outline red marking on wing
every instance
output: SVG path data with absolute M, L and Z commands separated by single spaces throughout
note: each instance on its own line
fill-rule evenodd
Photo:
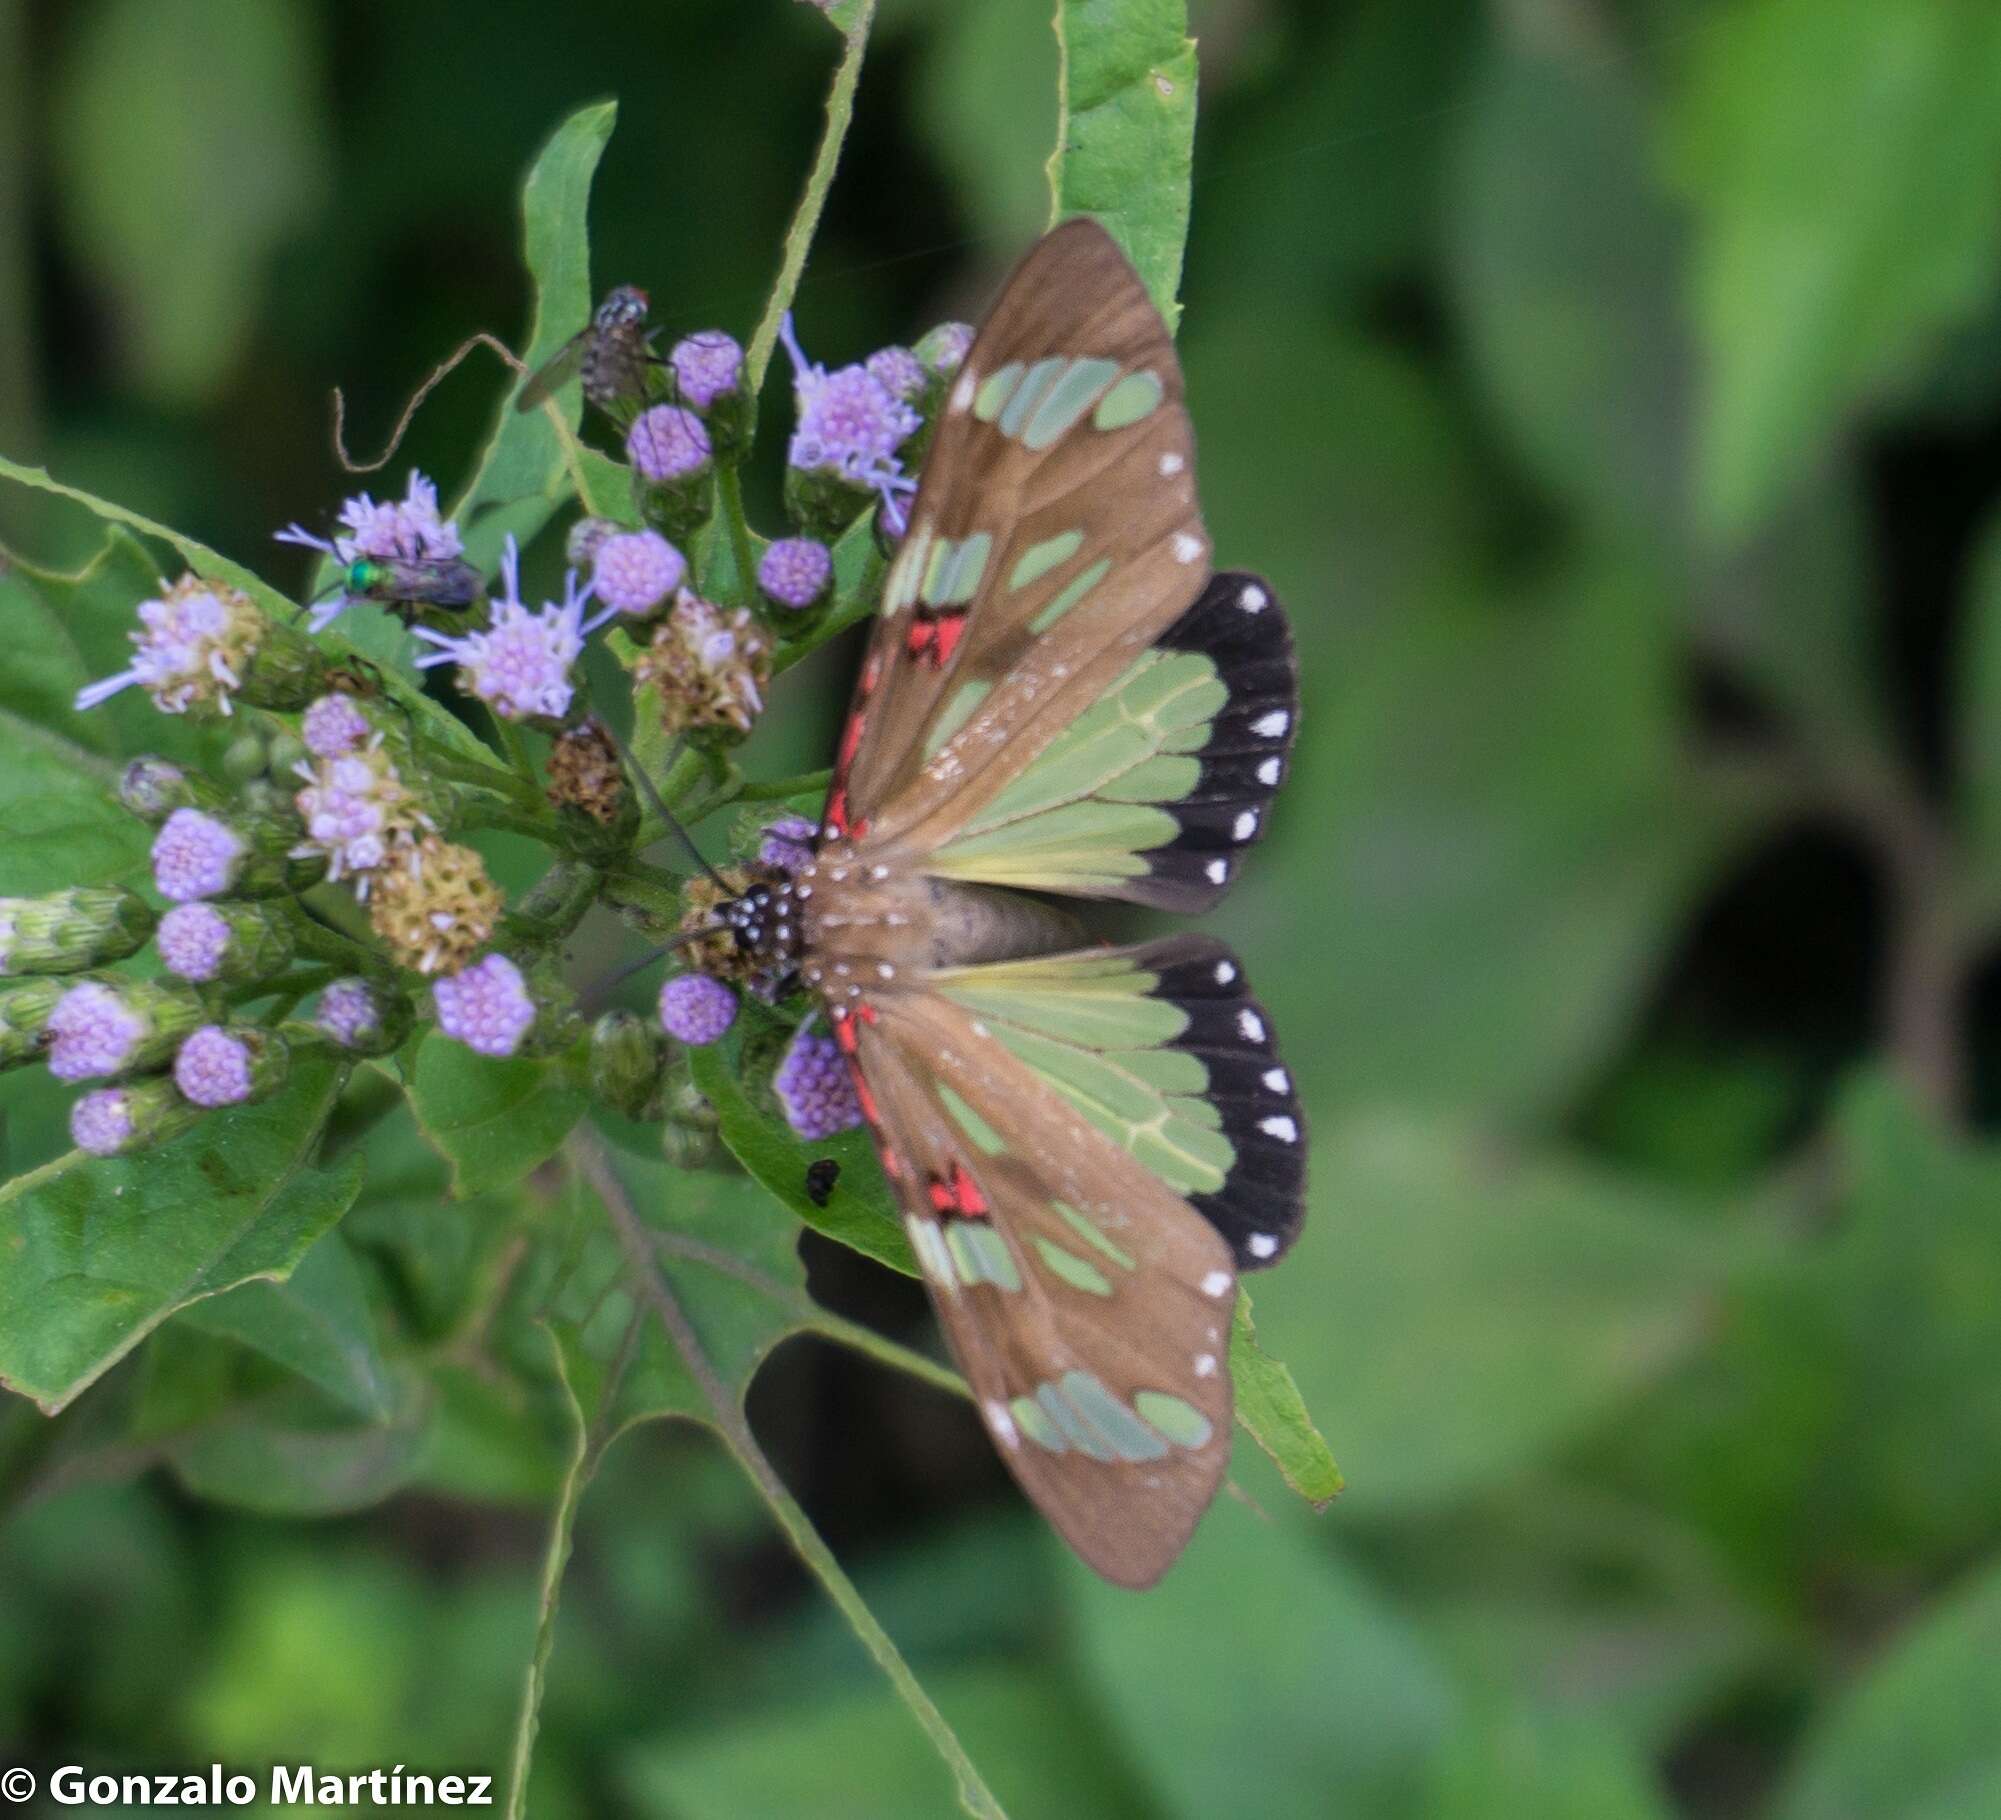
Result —
M 853 1056 L 858 1046 L 859 1033 L 853 1021 L 843 1015 L 834 1022 L 834 1032 L 836 1043 L 844 1055 Z
M 836 762 L 837 769 L 844 774 L 850 765 L 860 744 L 866 721 L 866 714 L 858 712 L 850 716 L 844 729 L 839 746 Z
M 860 693 L 864 699 L 872 695 L 881 680 L 882 660 L 880 653 L 871 653 L 864 668 L 860 681 Z
M 964 631 L 967 617 L 963 611 L 939 619 L 936 625 L 932 661 L 935 668 L 941 669 L 949 662 Z
M 846 837 L 851 834 L 848 815 L 845 785 L 837 784 L 830 790 L 824 817 L 826 827 L 838 835 Z
M 990 1211 L 988 1203 L 970 1174 L 956 1159 L 952 1167 L 952 1185 L 957 1211 L 966 1216 L 982 1216 Z

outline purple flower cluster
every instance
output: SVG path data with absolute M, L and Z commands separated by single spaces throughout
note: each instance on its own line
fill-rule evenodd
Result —
M 537 1020 L 537 1005 L 518 966 L 504 955 L 492 952 L 452 976 L 435 981 L 432 992 L 441 1031 L 480 1054 L 498 1059 L 512 1056 Z
M 232 884 L 245 851 L 244 841 L 228 825 L 200 810 L 185 807 L 175 810 L 162 826 L 152 845 L 151 856 L 156 887 L 170 902 L 179 903 L 223 895 Z
M 670 352 L 669 359 L 681 397 L 697 411 L 707 412 L 718 399 L 736 391 L 742 371 L 742 350 L 734 338 L 719 330 L 703 330 L 678 342 Z
M 459 665 L 459 687 L 483 701 L 502 719 L 560 718 L 568 712 L 575 690 L 570 674 L 589 634 L 611 618 L 614 608 L 587 619 L 584 608 L 593 593 L 589 585 L 579 586 L 573 573 L 566 577 L 564 600 L 530 612 L 520 598 L 518 546 L 510 534 L 502 558 L 502 589 L 492 605 L 489 628 L 453 635 L 423 626 L 414 627 L 415 635 L 438 648 L 416 659 L 420 668 L 452 663 Z
M 596 545 L 593 567 L 593 588 L 597 599 L 607 609 L 628 617 L 643 617 L 656 611 L 678 591 L 687 575 L 687 562 L 675 545 L 657 531 L 648 529 L 610 535 Z
M 832 577 L 832 557 L 825 544 L 813 538 L 795 537 L 773 541 L 758 562 L 757 581 L 762 594 L 776 604 L 796 611 L 810 608 L 824 596 Z
M 146 1017 L 128 1005 L 115 989 L 95 981 L 85 981 L 67 991 L 51 1012 L 45 1029 L 50 1045 L 48 1060 L 50 1073 L 66 1082 L 120 1073 L 151 1031 Z
M 463 544 L 455 522 L 440 518 L 435 484 L 414 468 L 409 475 L 404 500 L 376 502 L 366 493 L 345 500 L 340 516 L 341 530 L 328 540 L 294 523 L 275 535 L 277 541 L 316 550 L 344 567 L 360 559 L 384 560 L 443 561 L 463 556 Z M 345 592 L 313 605 L 308 629 L 321 632 L 351 604 Z
M 302 718 L 300 733 L 307 750 L 316 757 L 326 759 L 343 756 L 366 742 L 374 731 L 371 724 L 349 695 L 337 693 L 322 697 L 307 708 Z
M 659 1013 L 662 1025 L 670 1036 L 690 1047 L 706 1046 L 720 1039 L 733 1024 L 738 1008 L 737 998 L 724 983 L 701 973 L 686 973 L 667 980 L 659 995 Z
M 101 1157 L 115 1155 L 131 1141 L 135 1127 L 131 1092 L 121 1086 L 94 1090 L 81 1096 L 71 1108 L 69 1126 L 72 1139 L 86 1153 Z
M 130 668 L 81 688 L 74 701 L 79 712 L 91 709 L 130 686 L 143 686 L 161 712 L 181 714 L 198 707 L 212 707 L 227 715 L 265 628 L 262 614 L 248 598 L 234 590 L 209 584 L 189 573 L 168 588 L 161 597 L 142 601 L 136 609 L 141 628 L 130 636 L 136 652 Z
M 835 1041 L 801 1026 L 774 1077 L 773 1086 L 787 1120 L 794 1132 L 808 1141 L 817 1141 L 861 1124 L 861 1110 L 847 1065 Z
M 632 465 L 647 481 L 669 484 L 703 468 L 711 459 L 710 439 L 701 418 L 684 407 L 663 404 L 651 407 L 636 419 L 627 435 L 626 450 Z
M 173 1076 L 180 1093 L 193 1105 L 211 1109 L 242 1103 L 250 1098 L 253 1090 L 253 1058 L 251 1048 L 244 1038 L 212 1023 L 195 1030 L 180 1045 L 174 1059 Z
M 869 356 L 865 363 L 866 370 L 893 396 L 906 402 L 916 399 L 924 390 L 928 382 L 928 375 L 916 355 L 902 346 L 889 346 Z
M 156 930 L 156 948 L 164 969 L 177 977 L 199 983 L 214 979 L 223 966 L 233 936 L 226 917 L 204 902 L 191 902 L 179 904 L 165 914 Z
M 867 365 L 854 364 L 829 372 L 823 365 L 807 362 L 787 314 L 780 333 L 794 368 L 798 420 L 788 450 L 789 465 L 800 470 L 831 470 L 849 482 L 877 493 L 882 498 L 885 525 L 899 535 L 905 522 L 907 496 L 916 490 L 895 453 L 922 424 L 918 412 Z

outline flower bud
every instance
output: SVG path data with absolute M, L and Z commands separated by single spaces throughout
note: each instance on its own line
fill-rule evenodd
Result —
M 415 1013 L 405 994 L 384 982 L 353 976 L 333 981 L 321 993 L 313 1021 L 316 1028 L 342 1048 L 361 1056 L 387 1055 L 400 1047 L 409 1035 Z
M 251 1103 L 268 1095 L 281 1085 L 289 1069 L 289 1049 L 282 1036 L 256 1027 L 206 1024 L 185 1037 L 175 1053 L 173 1079 L 183 1097 L 194 1106 L 213 1108 Z
M 52 978 L 36 978 L 12 985 L 0 985 L 0 1069 L 11 1068 L 39 1058 L 45 1045 L 45 1030 L 52 1011 L 69 988 L 67 984 Z
M 75 887 L 36 898 L 0 897 L 0 974 L 58 974 L 78 971 L 123 959 L 137 950 L 153 932 L 154 914 L 142 899 L 120 887 Z
M 773 1078 L 773 1088 L 789 1125 L 801 1137 L 814 1142 L 861 1124 L 861 1111 L 850 1072 L 834 1038 L 800 1027 Z
M 165 971 L 191 983 L 208 984 L 271 979 L 284 972 L 294 958 L 295 944 L 291 926 L 269 908 L 255 903 L 214 904 L 198 901 L 175 905 L 161 920 L 154 945 Z
M 747 445 L 750 415 L 749 400 L 742 387 L 743 352 L 736 340 L 721 330 L 703 330 L 678 342 L 670 352 L 669 363 L 675 377 L 675 389 L 679 400 L 704 418 L 713 450 L 720 460 L 735 459 Z
M 767 547 L 757 566 L 757 581 L 760 592 L 767 601 L 791 615 L 805 615 L 825 602 L 833 579 L 833 559 L 825 544 L 810 538 L 795 537 L 776 540 Z
M 106 978 L 80 981 L 63 994 L 48 1015 L 46 1025 L 50 1072 L 65 1081 L 147 1071 L 165 1063 L 183 1039 L 200 1024 L 204 1013 L 198 1000 L 184 992 L 148 981 Z
M 722 982 L 701 973 L 683 973 L 667 980 L 660 991 L 658 1008 L 660 1020 L 667 1034 L 689 1047 L 704 1047 L 721 1039 L 733 1024 L 739 1010 L 736 995 Z
M 634 1011 L 617 1009 L 604 1013 L 592 1028 L 589 1056 L 589 1082 L 594 1095 L 626 1118 L 649 1122 L 663 1116 L 667 1049 L 658 1032 Z
M 687 576 L 687 564 L 681 552 L 658 531 L 622 532 L 602 541 L 595 552 L 592 589 L 598 601 L 628 622 L 649 619 L 668 609 Z
M 919 362 L 934 376 L 945 378 L 955 374 L 963 364 L 974 339 L 974 328 L 963 322 L 949 321 L 936 326 L 918 341 L 913 351 Z
M 476 850 L 431 836 L 374 876 L 369 902 L 372 926 L 399 965 L 427 974 L 457 972 L 489 943 L 505 902 Z
M 180 1134 L 199 1119 L 201 1109 L 189 1103 L 167 1078 L 157 1077 L 87 1092 L 76 1101 L 70 1113 L 70 1135 L 79 1148 L 91 1156 L 106 1157 L 129 1154 L 157 1146 Z
M 702 419 L 682 406 L 656 405 L 643 412 L 634 422 L 625 443 L 633 471 L 633 503 L 646 522 L 673 538 L 685 539 L 710 517 L 714 508 L 714 476 L 711 441 Z
M 440 1032 L 486 1056 L 494 1058 L 551 1054 L 572 1045 L 581 1031 L 572 996 L 552 974 L 527 974 L 508 956 L 495 952 L 434 983 L 432 991 Z
M 598 551 L 606 540 L 624 533 L 628 528 L 612 518 L 586 516 L 572 526 L 567 538 L 565 560 L 568 567 L 581 571 L 591 571 Z
M 301 830 L 296 820 L 233 813 L 227 818 L 194 808 L 178 808 L 168 816 L 153 844 L 152 859 L 156 887 L 172 903 L 222 896 L 261 897 L 293 894 L 317 882 L 326 872 L 325 856 L 294 851 Z
M 222 808 L 227 801 L 225 791 L 205 777 L 159 757 L 147 756 L 130 761 L 121 775 L 116 794 L 121 805 L 142 819 L 157 825 L 179 808 L 190 807 L 213 811 Z

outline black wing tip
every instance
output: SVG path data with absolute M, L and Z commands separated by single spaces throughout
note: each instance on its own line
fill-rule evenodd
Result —
M 1307 1129 L 1296 1083 L 1280 1057 L 1270 1015 L 1251 993 L 1240 961 L 1225 944 L 1204 935 L 1170 937 L 1149 947 L 1145 964 L 1159 977 L 1152 996 L 1172 1001 L 1191 1021 L 1173 1046 L 1199 1055 L 1209 1071 L 1209 1098 L 1237 1155 L 1220 1190 L 1192 1195 L 1188 1199 L 1230 1245 L 1239 1271 L 1267 1269 L 1283 1258 L 1302 1228 L 1305 1212 Z
M 1265 833 L 1272 801 L 1285 779 L 1298 724 L 1299 694 L 1295 645 L 1283 606 L 1267 579 L 1252 572 L 1232 570 L 1214 573 L 1193 604 L 1157 640 L 1158 648 L 1201 653 L 1211 659 L 1230 694 L 1197 758 L 1203 770 L 1193 793 L 1170 807 L 1179 825 L 1174 839 L 1143 854 L 1150 871 L 1129 895 L 1160 908 L 1198 912 L 1214 906 L 1235 880 L 1244 854 Z

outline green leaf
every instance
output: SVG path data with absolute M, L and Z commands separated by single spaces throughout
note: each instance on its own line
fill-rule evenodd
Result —
M 1001 249 L 1024 249 L 1041 231 L 1050 206 L 1047 179 L 1038 166 L 1055 133 L 1057 49 L 1050 37 L 1047 8 L 1028 6 L 946 6 L 928 22 L 920 80 L 913 86 L 915 119 L 951 182 L 954 197 L 979 235 Z
M 1712 1299 L 1732 1261 L 1732 1251 L 1672 1196 L 1602 1170 L 1554 1160 L 1502 1164 L 1451 1125 L 1388 1114 L 1316 1122 L 1317 1212 L 1286 1263 L 1259 1283 L 1260 1329 L 1290 1357 L 1308 1405 L 1337 1422 L 1349 1479 L 1342 1510 L 1378 1516 L 1444 1502 L 1517 1474 L 1583 1434 L 1688 1355 L 1704 1337 Z
M 1612 529 L 1676 550 L 1685 541 L 1690 350 L 1682 312 L 1682 233 L 1649 169 L 1646 121 L 1631 67 L 1606 58 L 1594 33 L 1566 43 L 1539 13 L 1537 28 L 1502 33 L 1474 88 L 1456 155 L 1452 207 L 1455 229 L 1446 238 L 1454 296 L 1478 377 L 1522 455 L 1551 491 Z
M 1054 21 L 1060 53 L 1058 136 L 1048 164 L 1052 225 L 1073 214 L 1088 213 L 1099 219 L 1131 258 L 1171 330 L 1179 319 L 1178 290 L 1188 223 L 1196 102 L 1197 59 L 1194 41 L 1187 35 L 1186 0 L 1059 0 Z
M 311 1247 L 286 1282 L 254 1281 L 188 1307 L 176 1318 L 179 1325 L 245 1346 L 303 1379 L 351 1414 L 370 1421 L 387 1421 L 395 1405 L 395 1386 L 386 1362 L 361 1271 L 343 1234 L 334 1231 Z M 349 1154 L 339 1166 L 359 1178 L 364 1167 L 359 1154 Z
M 327 138 L 312 16 L 298 0 L 183 0 L 167 9 L 146 0 L 111 0 L 80 17 L 84 28 L 71 36 L 48 116 L 55 130 L 63 227 L 86 268 L 113 292 L 121 331 L 116 340 L 153 402 L 184 406 L 210 396 L 247 354 L 271 256 L 317 205 L 326 187 Z
M 746 1815 L 783 1815 L 788 1820 L 934 1820 L 948 1810 L 952 1786 L 943 1767 L 891 1695 L 842 1693 L 730 1724 L 668 1735 L 633 1752 L 622 1777 L 640 1814 L 667 1820 L 737 1820 Z M 939 1673 L 926 1683 L 977 1761 L 995 1765 L 996 1791 L 1013 1820 L 1146 1820 L 1151 1811 L 1108 1752 L 1088 1706 L 1054 1676 L 983 1664 Z
M 1986 0 L 1922 0 L 1888 7 L 1873 0 L 1749 0 L 1704 22 L 1672 127 L 1680 174 L 1695 207 L 1695 314 L 1708 369 L 1697 450 L 1697 502 L 1706 527 L 1721 540 L 1743 533 L 1773 506 L 1852 409 L 1908 373 L 1943 333 L 1981 307 L 1996 274 L 2001 238 L 2001 16 Z
M 1262 1447 L 1293 1491 L 1320 1508 L 1341 1492 L 1343 1477 L 1307 1410 L 1289 1368 L 1271 1358 L 1258 1346 L 1249 1292 L 1241 1288 L 1231 1327 L 1230 1364 L 1237 1420 Z
M 1454 1721 L 1455 1692 L 1417 1637 L 1352 1565 L 1308 1547 L 1294 1528 L 1271 1524 L 1232 1499 L 1220 1499 L 1208 1514 L 1179 1564 L 1144 1600 L 1108 1585 L 1071 1559 L 1061 1574 L 1081 1664 L 1112 1729 L 1154 1790 L 1149 1812 L 1174 1820 L 1204 1820 L 1245 1811 L 1248 1741 L 1255 1741 L 1255 1811 L 1261 1820 L 1398 1820 L 1412 1812 L 1428 1756 Z
M 2001 1786 L 2001 1679 L 1992 1670 L 2001 1646 L 2001 1564 L 1989 1562 L 1905 1631 L 1830 1708 L 1808 1735 L 1796 1765 L 1771 1811 L 1778 1820 L 1974 1820 L 1994 1812 L 1992 1799 Z
M 532 371 L 587 324 L 593 304 L 589 263 L 588 208 L 593 177 L 616 120 L 617 103 L 603 102 L 577 110 L 562 123 L 531 167 L 522 192 L 524 258 L 536 295 L 525 361 Z M 553 404 L 525 413 L 514 408 L 518 385 L 509 384 L 478 467 L 453 510 L 466 526 L 469 553 L 484 566 L 496 561 L 504 532 L 510 530 L 525 544 L 533 537 L 575 485 L 591 496 L 592 509 L 619 514 L 627 503 L 625 489 L 609 500 L 595 497 L 606 463 L 583 469 L 576 431 L 581 409 L 579 386 L 572 380 Z M 504 520 L 483 508 L 513 507 Z
M 198 573 L 244 591 L 274 619 L 290 621 L 297 616 L 297 605 L 252 571 L 195 540 L 127 508 L 53 479 L 44 469 L 28 467 L 0 456 L 0 478 L 75 502 L 101 520 L 167 543 Z M 384 687 L 433 739 L 473 756 L 490 757 L 489 749 L 458 719 L 423 693 L 422 689 L 394 669 L 384 669 Z M 319 646 L 337 661 L 369 653 L 338 625 L 317 637 Z
M 521 1179 L 554 1154 L 584 1111 L 587 1101 L 566 1059 L 488 1059 L 433 1030 L 422 1040 L 411 1071 L 410 1100 L 421 1131 L 452 1165 L 452 1193 L 461 1199 L 503 1187 Z
M 1453 1731 L 1433 1768 L 1431 1787 L 1419 1812 L 1423 1820 L 1670 1820 L 1670 1809 L 1639 1756 L 1606 1727 L 1588 1720 L 1518 1710 L 1481 1714 Z
M 345 1071 L 331 1059 L 302 1053 L 287 1086 L 268 1103 L 214 1114 L 163 1149 L 131 1159 L 98 1160 L 75 1153 L 0 1188 L 0 1254 L 10 1261 L 0 1276 L 0 1382 L 55 1414 L 181 1307 L 255 1278 L 286 1279 L 307 1251 L 346 1211 L 360 1188 L 361 1170 L 350 1165 L 326 1173 L 308 1166 Z
M 750 1013 L 719 1043 L 689 1051 L 695 1083 L 714 1106 L 724 1142 L 746 1169 L 796 1216 L 829 1237 L 912 1277 L 918 1274 L 897 1207 L 867 1134 L 858 1128 L 809 1144 L 790 1129 L 766 1083 L 780 1056 L 747 1028 L 759 1021 Z M 805 1190 L 806 1168 L 820 1157 L 840 1163 L 840 1175 L 825 1207 L 816 1206 Z M 746 1077 L 746 1046 L 763 1081 L 751 1086 Z

